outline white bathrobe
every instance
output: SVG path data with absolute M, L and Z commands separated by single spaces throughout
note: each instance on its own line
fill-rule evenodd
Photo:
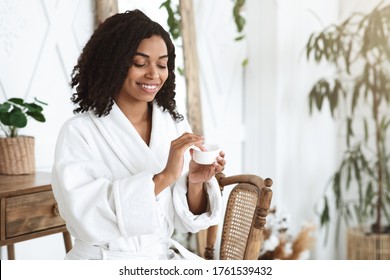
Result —
M 187 171 L 190 158 L 188 150 L 185 155 L 185 162 L 182 175 L 175 183 L 156 196 L 154 190 L 153 176 L 163 170 L 167 162 L 171 141 L 191 130 L 187 121 L 175 122 L 170 115 L 155 104 L 153 106 L 151 139 L 149 146 L 144 142 L 138 133 L 115 103 L 110 114 L 99 118 L 90 112 L 77 115 L 64 124 L 58 138 L 52 175 L 53 192 L 58 203 L 60 213 L 66 222 L 68 230 L 75 239 L 73 249 L 67 254 L 66 259 L 197 259 L 198 257 L 187 250 L 177 242 L 171 239 L 174 229 L 180 232 L 197 232 L 221 221 L 221 195 L 215 177 L 205 184 L 208 195 L 209 204 L 208 211 L 200 215 L 195 215 L 190 212 L 187 202 Z

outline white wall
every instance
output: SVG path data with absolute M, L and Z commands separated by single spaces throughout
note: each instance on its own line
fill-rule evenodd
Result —
M 83 46 L 92 33 L 94 17 L 93 10 L 94 0 L 0 0 L 0 101 L 13 97 L 21 97 L 31 101 L 35 97 L 50 104 L 44 110 L 47 121 L 43 124 L 31 120 L 25 129 L 21 130 L 21 134 L 30 135 L 36 137 L 36 170 L 50 171 L 52 164 L 55 143 L 61 124 L 72 115 L 72 106 L 70 101 L 71 91 L 69 86 L 70 74 Z M 63 259 L 65 251 L 61 233 L 15 244 L 15 254 L 17 259 Z M 1 248 L 1 258 L 7 258 L 5 247 Z

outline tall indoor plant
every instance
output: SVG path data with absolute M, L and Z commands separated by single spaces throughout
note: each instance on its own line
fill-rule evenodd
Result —
M 306 46 L 307 59 L 330 64 L 335 68 L 334 76 L 321 78 L 313 86 L 309 95 L 310 112 L 314 108 L 321 111 L 327 104 L 333 117 L 341 121 L 345 130 L 345 150 L 340 164 L 331 181 L 332 193 L 325 192 L 323 207 L 321 213 L 321 225 L 328 225 L 331 219 L 330 208 L 334 205 L 338 215 L 350 226 L 354 221 L 358 226 L 369 225 L 366 231 L 377 234 L 386 232 L 390 223 L 390 156 L 389 151 L 390 97 L 390 6 L 382 3 L 366 14 L 354 13 L 340 24 L 330 25 L 320 32 L 311 34 Z
M 3 131 L 3 137 L 0 136 L 0 174 L 15 175 L 35 173 L 35 158 L 34 153 L 35 137 L 30 136 L 19 135 L 19 129 L 26 127 L 29 118 L 32 118 L 40 122 L 45 122 L 45 118 L 42 112 L 43 108 L 42 105 L 47 105 L 47 104 L 36 99 L 32 102 L 28 103 L 21 98 L 11 98 L 0 104 L 0 132 Z

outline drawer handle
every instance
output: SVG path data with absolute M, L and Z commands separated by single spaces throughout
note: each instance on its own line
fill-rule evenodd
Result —
M 55 215 L 59 216 L 60 215 L 58 207 L 58 206 L 57 202 L 53 207 L 53 211 Z

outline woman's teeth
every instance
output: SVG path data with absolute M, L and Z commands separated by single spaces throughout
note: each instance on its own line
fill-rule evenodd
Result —
M 144 88 L 148 90 L 152 90 L 157 89 L 158 86 L 156 85 L 150 85 L 144 84 L 140 84 L 140 87 Z

